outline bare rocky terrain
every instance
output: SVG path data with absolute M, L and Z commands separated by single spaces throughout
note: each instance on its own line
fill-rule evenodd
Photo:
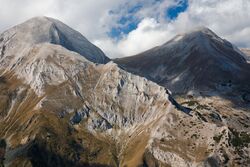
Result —
M 247 84 L 242 91 L 236 86 L 225 91 L 222 95 L 217 93 L 204 96 L 193 94 L 182 93 L 177 95 L 165 85 L 150 78 L 146 75 L 138 74 L 115 63 L 107 58 L 102 51 L 89 42 L 83 36 L 57 20 L 45 17 L 37 17 L 3 32 L 0 36 L 0 164 L 10 167 L 21 166 L 27 167 L 96 166 L 119 166 L 124 167 L 147 166 L 151 167 L 162 166 L 198 167 L 207 166 L 249 166 L 250 162 L 250 112 L 250 99 Z M 240 73 L 231 82 L 237 81 L 241 85 L 245 85 L 248 66 L 244 58 L 228 49 L 227 51 L 229 58 L 225 61 L 232 63 L 228 59 L 237 62 L 231 65 L 236 69 L 228 68 L 233 73 Z M 191 114 L 186 114 L 183 109 L 192 109 Z M 231 74 L 221 76 L 231 77 Z M 156 62 L 152 62 L 156 68 Z M 211 90 L 210 84 L 207 90 Z M 216 58 L 211 63 L 216 62 Z

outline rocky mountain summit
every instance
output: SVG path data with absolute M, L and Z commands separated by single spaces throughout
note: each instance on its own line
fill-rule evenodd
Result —
M 109 60 L 102 51 L 91 43 L 82 35 L 68 26 L 61 22 L 52 18 L 44 17 L 35 17 L 2 33 L 0 37 L 1 43 L 6 45 L 1 46 L 1 57 L 3 56 L 2 54 L 12 54 L 18 51 L 21 52 L 25 52 L 26 49 L 35 44 L 48 43 L 59 45 L 67 49 L 78 53 L 83 56 L 87 59 L 93 62 L 97 63 L 101 63 L 103 64 L 108 62 Z M 5 53 L 5 51 L 11 52 L 9 53 Z
M 201 166 L 248 166 L 250 159 L 250 133 L 250 121 L 248 93 L 241 97 L 236 97 L 234 102 L 221 96 L 201 97 L 191 97 L 179 96 L 174 99 L 170 91 L 154 82 L 149 80 L 148 76 L 144 77 L 128 72 L 107 58 L 100 49 L 94 46 L 84 37 L 64 24 L 54 19 L 45 17 L 37 17 L 8 30 L 0 35 L 0 161 L 0 165 L 11 167 L 20 166 L 28 167 L 95 166 L 120 166 L 124 167 L 145 166 L 178 166 L 182 167 Z M 232 52 L 233 58 L 236 63 L 232 65 L 239 72 L 245 73 L 242 66 L 246 60 Z M 244 83 L 244 74 L 237 76 Z
M 235 46 L 226 40 L 219 37 L 213 32 L 210 29 L 202 27 L 185 34 L 181 34 L 176 36 L 172 39 L 164 44 L 134 56 L 114 60 L 125 69 L 136 74 L 143 76 L 169 89 L 176 94 L 181 94 L 185 93 L 194 94 L 198 94 L 201 92 L 204 94 L 209 94 L 215 90 L 223 92 L 227 90 L 231 91 L 235 89 L 249 89 L 250 77 L 250 66 L 244 57 L 244 54 Z

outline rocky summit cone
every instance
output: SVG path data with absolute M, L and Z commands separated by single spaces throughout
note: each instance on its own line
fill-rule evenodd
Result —
M 107 63 L 109 60 L 101 50 L 87 40 L 83 35 L 61 22 L 55 19 L 47 17 L 36 17 L 29 20 L 6 31 L 0 36 L 0 40 L 7 45 L 4 47 L 12 47 L 12 50 L 22 50 L 32 45 L 43 43 L 48 43 L 60 45 L 70 50 L 78 53 L 83 56 L 90 61 L 97 63 Z
M 250 73 L 250 66 L 245 59 L 242 53 L 231 43 L 219 37 L 209 29 L 204 27 L 192 31 L 188 33 L 175 36 L 174 38 L 164 44 L 134 56 L 114 60 L 127 70 L 145 77 L 158 83 L 168 88 L 174 93 L 178 94 L 189 93 L 196 93 L 203 92 L 203 93 L 215 91 L 228 91 L 239 88 L 245 89 L 249 89 Z

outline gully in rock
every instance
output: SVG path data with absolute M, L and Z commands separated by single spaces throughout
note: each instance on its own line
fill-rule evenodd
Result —
M 179 110 L 190 116 L 193 116 L 189 113 L 193 110 L 187 107 L 185 107 L 179 104 L 172 96 L 169 90 L 165 88 L 166 95 L 167 93 L 168 95 L 168 99 L 172 104 L 173 105 Z

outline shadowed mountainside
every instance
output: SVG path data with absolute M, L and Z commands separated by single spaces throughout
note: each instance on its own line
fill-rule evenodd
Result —
M 204 94 L 211 95 L 216 92 L 221 93 L 237 91 L 243 91 L 250 90 L 249 86 L 250 80 L 250 66 L 239 50 L 233 45 L 227 41 L 219 37 L 212 31 L 206 28 L 201 28 L 185 34 L 180 34 L 164 44 L 134 56 L 117 59 L 113 60 L 123 68 L 131 72 L 147 78 L 171 90 L 175 94 L 197 94 L 195 95 Z

